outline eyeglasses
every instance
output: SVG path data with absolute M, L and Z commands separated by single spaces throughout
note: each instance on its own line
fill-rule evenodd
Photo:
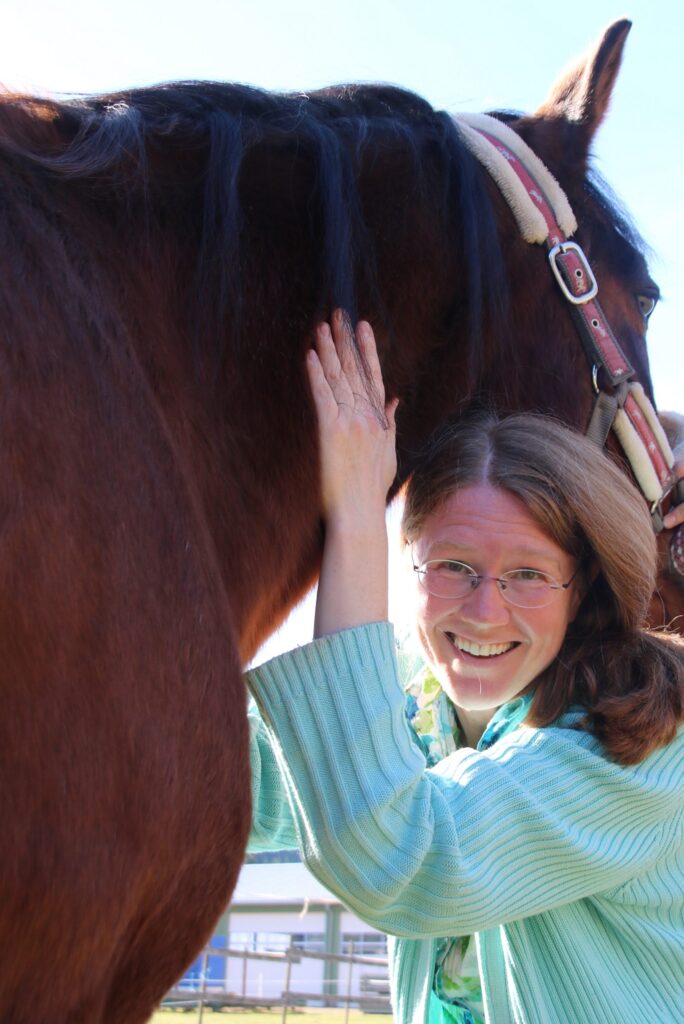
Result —
M 416 566 L 414 562 L 413 569 L 418 575 L 421 586 L 433 596 L 455 600 L 463 599 L 478 587 L 482 581 L 488 579 L 496 583 L 504 599 L 514 606 L 525 608 L 540 608 L 549 604 L 554 598 L 554 592 L 568 589 L 577 575 L 578 569 L 566 583 L 559 582 L 550 575 L 536 569 L 522 568 L 511 570 L 498 577 L 480 575 L 471 566 L 456 560 L 435 559 Z

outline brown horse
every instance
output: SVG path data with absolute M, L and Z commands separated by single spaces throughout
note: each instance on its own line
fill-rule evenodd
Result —
M 243 665 L 315 579 L 321 548 L 314 414 L 303 364 L 315 322 L 338 304 L 376 326 L 388 393 L 400 396 L 398 486 L 411 470 L 412 454 L 438 423 L 482 399 L 510 409 L 548 410 L 583 427 L 593 397 L 586 359 L 541 250 L 521 241 L 507 206 L 463 144 L 451 119 L 413 95 L 388 87 L 343 87 L 308 96 L 274 96 L 243 87 L 192 82 L 63 104 L 9 95 L 0 102 L 0 510 L 0 639 L 3 709 L 0 742 L 5 823 L 0 841 L 0 1019 L 7 1024 L 141 1023 L 200 948 L 229 898 L 242 860 L 250 815 Z M 556 87 L 536 117 L 508 118 L 560 180 L 579 218 L 579 237 L 599 276 L 603 305 L 645 388 L 650 390 L 642 307 L 654 293 L 635 233 L 587 171 L 589 145 L 606 109 L 629 24 L 611 27 L 591 58 Z

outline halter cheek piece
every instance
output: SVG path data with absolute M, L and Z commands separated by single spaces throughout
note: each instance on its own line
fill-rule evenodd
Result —
M 639 382 L 632 379 L 635 373 L 609 325 L 598 300 L 598 284 L 581 246 L 567 239 L 577 230 L 577 222 L 564 192 L 540 159 L 508 125 L 486 114 L 457 114 L 454 118 L 465 144 L 489 172 L 510 206 L 525 241 L 545 246 L 551 268 L 576 324 L 591 368 L 595 402 L 586 433 L 597 445 L 603 446 L 612 428 L 630 464 L 636 481 L 649 505 L 655 532 L 663 530 L 663 516 L 666 505 L 684 502 L 684 482 L 676 486 L 673 473 L 674 455 L 655 411 Z M 684 578 L 684 528 L 684 524 L 673 531 L 670 546 L 670 559 L 672 570 Z M 610 390 L 599 387 L 599 369 L 607 380 Z

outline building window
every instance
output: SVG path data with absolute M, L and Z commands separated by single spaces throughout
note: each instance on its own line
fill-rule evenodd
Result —
M 291 943 L 298 948 L 310 952 L 325 952 L 325 937 L 324 933 L 293 933 L 291 936 Z
M 387 939 L 386 935 L 376 932 L 369 932 L 365 933 L 345 933 L 342 938 L 342 953 L 363 955 L 385 957 L 387 956 Z

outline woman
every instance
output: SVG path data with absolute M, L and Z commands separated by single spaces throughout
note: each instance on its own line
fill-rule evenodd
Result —
M 369 401 L 338 313 L 332 327 L 322 326 L 308 367 L 319 419 L 326 540 L 317 606 L 314 643 L 265 664 L 247 676 L 266 726 L 254 720 L 255 843 L 273 846 L 297 841 L 311 870 L 360 917 L 391 935 L 391 980 L 395 1013 L 399 1021 L 514 1022 L 623 1024 L 634 1018 L 664 1023 L 684 1020 L 684 651 L 676 638 L 644 632 L 643 621 L 654 582 L 655 550 L 648 513 L 626 478 L 590 442 L 542 417 L 480 418 L 443 434 L 426 454 L 407 491 L 403 531 L 417 574 L 417 631 L 429 666 L 410 687 L 408 723 L 387 613 L 387 543 L 383 505 L 394 471 L 393 405 L 384 424 Z M 371 328 L 361 323 L 356 334 L 381 402 L 382 384 Z

